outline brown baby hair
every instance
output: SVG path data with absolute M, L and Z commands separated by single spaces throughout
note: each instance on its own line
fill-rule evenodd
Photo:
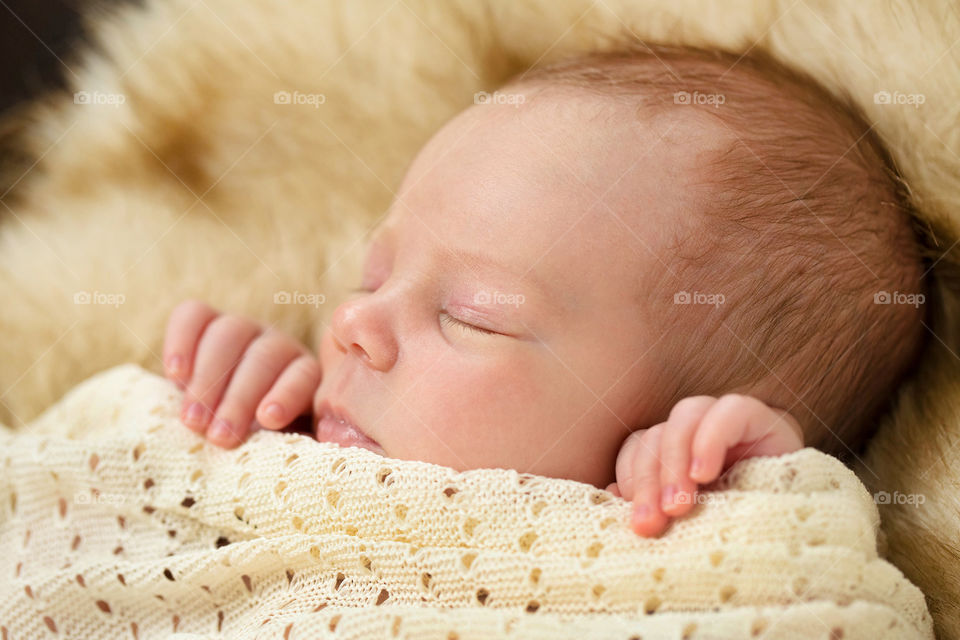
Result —
M 684 396 L 744 393 L 791 412 L 803 425 L 806 445 L 843 457 L 859 448 L 923 348 L 927 265 L 903 183 L 874 131 L 849 102 L 830 93 L 808 77 L 761 54 L 743 55 L 681 47 L 639 45 L 567 59 L 528 71 L 502 87 L 583 91 L 636 105 L 639 120 L 648 124 L 679 113 L 702 118 L 704 125 L 719 128 L 725 141 L 720 151 L 708 154 L 701 165 L 702 213 L 684 221 L 676 243 L 665 252 L 671 268 L 658 283 L 644 282 L 646 299 L 658 302 L 664 327 L 669 327 L 670 393 L 662 413 Z M 690 296 L 703 294 L 711 304 L 687 304 Z

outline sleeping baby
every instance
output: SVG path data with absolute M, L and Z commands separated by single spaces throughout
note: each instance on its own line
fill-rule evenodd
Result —
M 236 447 L 256 428 L 283 429 L 308 416 L 316 439 L 464 470 L 497 466 L 603 486 L 633 502 L 632 527 L 641 535 L 656 535 L 695 504 L 697 489 L 743 457 L 780 455 L 808 445 L 839 456 L 855 452 L 919 351 L 923 337 L 924 263 L 900 189 L 887 158 L 862 120 L 812 83 L 766 60 L 687 49 L 660 47 L 574 58 L 521 75 L 453 118 L 419 151 L 390 209 L 371 235 L 360 287 L 337 307 L 315 353 L 280 331 L 191 299 L 177 306 L 169 319 L 163 352 L 167 374 L 185 390 L 183 422 L 221 447 Z

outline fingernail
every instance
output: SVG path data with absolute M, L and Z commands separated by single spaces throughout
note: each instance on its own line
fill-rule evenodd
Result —
M 167 366 L 168 371 L 172 373 L 176 374 L 180 373 L 182 365 L 182 358 L 178 355 L 174 355 L 168 359 Z
M 663 489 L 662 498 L 662 502 L 664 506 L 673 504 L 675 493 L 676 495 L 677 490 L 675 485 L 668 485 Z
M 703 462 L 698 458 L 694 458 L 691 463 L 690 472 L 691 475 L 698 475 L 703 469 Z
M 233 440 L 232 428 L 229 422 L 222 418 L 217 418 L 213 423 L 208 433 L 208 438 L 216 440 L 224 441 Z
M 281 406 L 277 403 L 270 403 L 265 410 L 265 414 L 274 420 L 279 422 L 283 417 L 283 410 Z
M 639 504 L 634 511 L 634 520 L 642 521 L 647 519 L 651 512 L 649 505 L 645 504 Z
M 205 410 L 202 404 L 194 401 L 188 408 L 184 416 L 184 422 L 185 422 L 193 426 L 198 426 L 202 425 L 204 416 Z

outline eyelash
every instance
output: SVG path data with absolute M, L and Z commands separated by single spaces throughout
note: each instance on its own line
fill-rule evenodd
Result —
M 465 330 L 484 335 L 503 335 L 498 332 L 493 331 L 467 323 L 456 318 L 446 312 L 442 312 L 440 319 L 441 325 L 453 325 Z M 371 293 L 374 291 L 361 286 L 351 289 L 351 294 L 364 293 Z
M 496 332 L 469 324 L 458 319 L 445 312 L 442 312 L 440 320 L 441 324 L 453 324 L 467 330 L 485 335 L 501 335 Z

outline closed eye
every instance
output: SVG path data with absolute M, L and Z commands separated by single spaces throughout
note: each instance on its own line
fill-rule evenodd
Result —
M 464 330 L 486 335 L 503 335 L 503 334 L 470 324 L 462 321 L 445 312 L 441 313 L 440 320 L 441 324 L 453 325 Z
M 443 311 L 440 316 L 440 321 L 442 325 L 452 325 L 464 331 L 471 332 L 481 335 L 507 335 L 465 322 L 456 318 Z M 376 290 L 362 286 L 350 289 L 350 295 L 367 294 L 372 293 Z

